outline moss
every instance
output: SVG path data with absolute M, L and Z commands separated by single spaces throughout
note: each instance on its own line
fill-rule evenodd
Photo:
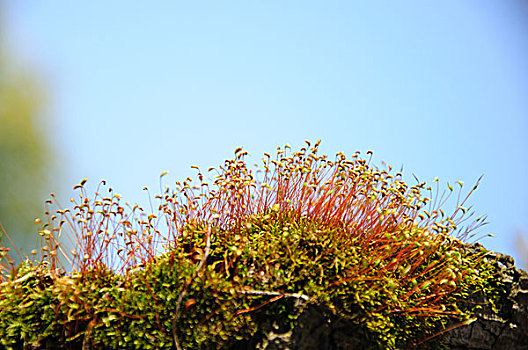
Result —
M 179 193 L 166 191 L 158 214 L 150 214 L 146 220 L 138 216 L 134 230 L 132 215 L 125 215 L 117 197 L 90 200 L 82 195 L 73 221 L 80 225 L 74 236 L 79 245 L 70 258 L 77 268 L 71 273 L 60 272 L 56 258 L 58 247 L 54 235 L 65 220 L 55 229 L 43 228 L 44 254 L 40 263 L 27 261 L 3 279 L 0 289 L 0 342 L 5 349 L 187 349 L 228 348 L 240 342 L 265 336 L 261 325 L 273 319 L 284 332 L 299 327 L 299 317 L 306 308 L 313 305 L 327 309 L 333 316 L 351 323 L 374 348 L 397 349 L 414 346 L 441 348 L 440 335 L 450 322 L 469 323 L 476 306 L 461 302 L 473 293 L 483 293 L 495 301 L 500 295 L 501 285 L 496 283 L 497 265 L 484 258 L 485 251 L 469 251 L 461 240 L 447 234 L 455 229 L 456 211 L 448 220 L 424 219 L 442 213 L 437 207 L 425 213 L 419 204 L 428 201 L 419 195 L 423 184 L 408 186 L 388 173 L 368 167 L 363 160 L 348 161 L 342 156 L 335 162 L 316 156 L 317 147 L 286 157 L 280 151 L 272 173 L 264 162 L 266 172 L 258 193 L 252 192 L 256 182 L 241 160 L 242 153 L 239 149 L 235 160 L 226 162 L 215 182 L 218 190 L 206 192 L 206 201 L 198 203 L 189 183 L 182 184 Z M 165 254 L 155 254 L 155 238 L 160 236 L 155 220 L 163 216 L 169 223 L 169 238 L 165 240 Z M 98 229 L 111 219 L 117 220 L 113 231 Z M 122 257 L 120 269 L 111 264 L 109 256 Z M 67 215 L 67 211 L 59 209 L 58 214 Z
M 207 264 L 190 286 L 175 328 L 182 348 L 227 347 L 235 341 L 252 337 L 257 332 L 259 322 L 267 317 L 286 323 L 280 326 L 290 329 L 296 327 L 296 318 L 308 303 L 326 306 L 336 314 L 352 321 L 364 330 L 366 335 L 381 348 L 404 348 L 439 332 L 449 320 L 449 312 L 456 312 L 456 316 L 469 318 L 471 310 L 457 310 L 457 300 L 464 300 L 469 292 L 480 290 L 490 296 L 498 286 L 491 285 L 495 273 L 490 262 L 463 255 L 442 267 L 465 274 L 456 291 L 443 300 L 444 314 L 422 316 L 398 312 L 417 307 L 429 295 L 426 288 L 414 294 L 404 307 L 402 299 L 414 286 L 398 284 L 386 272 L 361 267 L 372 266 L 374 257 L 355 248 L 354 242 L 348 242 L 348 249 L 335 232 L 331 232 L 306 219 L 291 222 L 269 214 L 249 218 L 244 229 L 234 235 L 228 230 L 215 231 Z M 97 269 L 83 275 L 58 275 L 46 265 L 35 266 L 29 262 L 20 266 L 15 279 L 1 283 L 0 339 L 4 348 L 54 348 L 59 343 L 63 349 L 87 347 L 93 349 L 154 349 L 173 348 L 172 327 L 177 300 L 181 292 L 196 271 L 198 261 L 192 252 L 205 248 L 204 227 L 190 227 L 182 237 L 181 249 L 175 249 L 126 276 L 120 276 L 109 270 Z M 443 255 L 459 253 L 457 246 L 443 242 L 428 259 L 434 261 Z M 418 268 L 414 273 L 418 287 L 428 280 Z M 400 265 L 404 270 L 409 266 L 403 260 Z M 357 267 L 363 270 L 363 274 L 356 274 Z M 423 266 L 431 263 L 425 259 Z M 256 293 L 244 295 L 243 291 Z

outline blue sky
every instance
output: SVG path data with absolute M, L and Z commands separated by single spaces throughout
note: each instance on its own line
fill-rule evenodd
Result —
M 259 156 L 287 143 L 298 148 L 305 139 L 322 139 L 321 150 L 327 154 L 374 151 L 374 163 L 380 166 L 382 161 L 404 170 L 405 177 L 412 183 L 413 173 L 427 182 L 437 176 L 444 182 L 464 181 L 469 189 L 482 173 L 485 177 L 471 201 L 478 215 L 487 213 L 490 223 L 481 230 L 497 236 L 483 241 L 488 248 L 511 254 L 519 260 L 514 246 L 517 231 L 528 233 L 528 27 L 528 7 L 520 1 L 446 1 L 435 4 L 426 2 L 280 1 L 214 1 L 141 3 L 126 1 L 92 1 L 82 4 L 66 1 L 30 2 L 4 1 L 8 45 L 22 60 L 40 72 L 49 91 L 49 134 L 60 154 L 63 187 L 50 189 L 65 198 L 71 196 L 71 187 L 86 176 L 93 187 L 104 178 L 127 200 L 146 204 L 144 185 L 157 190 L 160 172 L 170 170 L 169 183 L 192 175 L 191 164 L 206 168 L 220 164 L 241 145 L 259 160 Z

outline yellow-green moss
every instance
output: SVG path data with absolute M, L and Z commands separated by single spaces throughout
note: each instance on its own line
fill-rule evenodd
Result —
M 492 302 L 502 294 L 502 287 L 495 277 L 499 272 L 495 264 L 486 260 L 484 251 L 470 251 L 458 238 L 465 239 L 484 222 L 480 217 L 464 231 L 460 226 L 468 209 L 460 196 L 453 213 L 447 216 L 439 206 L 447 200 L 443 193 L 424 197 L 422 191 L 432 191 L 423 182 L 411 187 L 401 180 L 401 175 L 372 167 L 356 153 L 349 159 L 339 152 L 333 162 L 317 154 L 318 141 L 313 147 L 290 154 L 279 148 L 275 161 L 265 153 L 260 179 L 245 165 L 241 148 L 219 170 L 211 186 L 199 171 L 196 183 L 189 179 L 155 197 L 160 201 L 158 213 L 146 213 L 140 208 L 120 205 L 120 196 L 110 191 L 108 197 L 97 192 L 93 199 L 87 197 L 83 181 L 74 188 L 80 189 L 79 200 L 71 210 L 59 208 L 41 231 L 42 243 L 40 262 L 26 261 L 8 276 L 0 276 L 0 345 L 7 349 L 173 349 L 228 348 L 237 342 L 264 335 L 266 322 L 273 319 L 283 329 L 294 329 L 305 307 L 316 305 L 351 323 L 374 348 L 442 347 L 435 342 L 450 320 L 456 319 L 460 324 L 471 322 L 472 311 L 462 302 L 473 293 L 484 293 Z M 69 233 L 76 245 L 70 255 L 59 243 L 58 237 Z M 66 274 L 59 269 L 61 254 L 73 267 L 73 272 Z M 160 223 L 166 223 L 165 236 L 159 231 Z
M 191 281 L 206 248 L 206 226 L 192 224 L 184 230 L 179 247 L 158 258 L 148 265 L 122 276 L 101 267 L 81 276 L 77 274 L 63 275 L 53 271 L 45 264 L 34 266 L 30 261 L 20 266 L 15 278 L 2 283 L 0 290 L 0 337 L 2 346 L 8 349 L 37 348 L 57 348 L 72 349 L 87 346 L 91 349 L 174 349 L 172 327 L 178 297 L 187 285 L 188 291 L 176 323 L 176 333 L 182 348 L 227 347 L 235 341 L 252 337 L 258 331 L 258 322 L 265 317 L 286 322 L 288 327 L 294 327 L 303 305 L 310 303 L 327 306 L 336 314 L 354 321 L 379 348 L 405 348 L 441 331 L 449 319 L 446 315 L 432 313 L 424 317 L 397 311 L 416 307 L 429 292 L 426 286 L 403 305 L 400 298 L 413 288 L 413 284 L 395 284 L 397 280 L 376 268 L 390 261 L 379 261 L 367 251 L 359 251 L 357 242 L 339 237 L 339 229 L 327 229 L 306 218 L 290 221 L 288 215 L 279 215 L 271 210 L 268 214 L 251 217 L 235 232 L 227 230 L 212 230 L 209 255 L 202 271 Z M 495 273 L 491 264 L 478 257 L 461 254 L 457 240 L 433 241 L 434 251 L 423 263 L 424 268 L 436 260 L 445 261 L 440 267 L 461 275 L 458 288 L 441 302 L 445 310 L 462 319 L 469 319 L 471 310 L 457 310 L 457 299 L 465 299 L 470 291 L 480 290 L 491 295 L 490 283 Z M 417 286 L 423 286 L 427 279 L 418 265 L 413 273 Z M 403 272 L 412 262 L 402 260 L 395 275 Z M 403 231 L 391 233 L 394 243 L 406 235 Z M 410 234 L 408 245 L 417 243 Z M 354 271 L 363 271 L 362 275 L 353 275 Z M 284 294 L 279 300 L 275 293 Z

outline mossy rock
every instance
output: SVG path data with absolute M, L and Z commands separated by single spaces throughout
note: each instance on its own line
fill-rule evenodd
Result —
M 504 284 L 495 278 L 502 272 L 483 248 L 468 250 L 462 240 L 483 223 L 480 217 L 465 231 L 457 226 L 469 210 L 458 201 L 454 213 L 448 216 L 436 205 L 444 200 L 444 194 L 433 201 L 420 193 L 429 189 L 423 182 L 411 187 L 401 180 L 401 175 L 374 168 L 356 154 L 349 160 L 340 153 L 333 162 L 317 154 L 318 142 L 313 148 L 304 148 L 290 156 L 280 148 L 274 161 L 265 153 L 262 180 L 246 167 L 241 149 L 221 167 L 211 189 L 200 172 L 196 184 L 189 179 L 155 197 L 160 201 L 159 212 L 146 214 L 136 206 L 127 211 L 118 195 L 87 197 L 83 181 L 75 187 L 81 190 L 80 199 L 71 211 L 59 208 L 42 229 L 42 255 L 40 261 L 28 260 L 3 277 L 0 287 L 0 345 L 7 349 L 152 349 L 279 348 L 283 347 L 343 349 L 360 346 L 366 349 L 441 348 L 445 329 L 472 323 L 478 305 L 463 302 L 473 295 L 483 295 L 492 308 L 504 293 Z M 68 232 L 77 245 L 70 255 L 58 242 L 58 237 Z M 60 254 L 73 265 L 73 271 L 66 273 L 60 267 Z M 160 233 L 159 224 L 166 223 L 165 234 Z
M 291 221 L 287 214 L 271 213 L 248 219 L 239 231 L 220 230 L 211 232 L 209 253 L 201 270 L 197 270 L 206 250 L 207 229 L 199 226 L 186 228 L 178 248 L 123 276 L 102 267 L 80 274 L 63 275 L 52 270 L 45 264 L 35 266 L 28 262 L 19 267 L 15 278 L 2 283 L 0 291 L 0 338 L 4 348 L 65 349 L 165 349 L 174 348 L 173 329 L 181 347 L 186 349 L 209 348 L 238 348 L 269 344 L 270 333 L 292 334 L 300 339 L 307 319 L 329 323 L 328 330 L 341 329 L 341 336 L 320 333 L 320 346 L 326 343 L 329 348 L 347 348 L 336 343 L 336 337 L 349 346 L 353 340 L 365 348 L 406 348 L 440 332 L 450 319 L 448 313 L 419 316 L 397 312 L 402 303 L 398 298 L 409 293 L 413 286 L 411 282 L 394 286 L 395 281 L 383 270 L 372 269 L 374 257 L 340 235 L 305 219 Z M 466 278 L 452 295 L 442 300 L 445 310 L 456 310 L 457 302 L 471 289 L 493 294 L 495 290 L 487 285 L 497 273 L 490 262 L 478 261 L 460 254 L 461 259 L 442 267 L 466 271 Z M 425 267 L 437 266 L 436 260 L 459 251 L 459 245 L 454 240 L 432 243 L 428 258 L 413 272 L 419 286 L 428 278 Z M 425 289 L 412 294 L 416 304 L 428 296 L 429 291 Z M 186 290 L 177 320 L 174 315 L 182 290 Z M 458 317 L 468 316 L 471 309 L 460 310 Z M 442 348 L 433 338 L 426 346 Z M 400 261 L 400 267 L 412 266 L 413 261 Z M 394 242 L 400 243 L 398 233 L 393 233 Z M 413 301 L 406 300 L 408 309 L 414 306 Z M 281 341 L 279 335 L 272 340 Z

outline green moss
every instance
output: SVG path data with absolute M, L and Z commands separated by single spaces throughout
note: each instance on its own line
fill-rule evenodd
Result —
M 84 274 L 58 275 L 46 265 L 33 266 L 29 261 L 19 267 L 16 278 L 2 283 L 0 290 L 0 337 L 2 345 L 8 349 L 37 348 L 53 348 L 59 344 L 65 349 L 87 346 L 92 349 L 173 349 L 172 328 L 177 301 L 185 286 L 190 287 L 176 323 L 176 333 L 182 348 L 227 347 L 235 341 L 252 337 L 258 331 L 258 322 L 266 317 L 284 322 L 282 328 L 296 327 L 296 318 L 308 303 L 326 306 L 336 314 L 352 321 L 380 348 L 404 348 L 442 330 L 449 319 L 447 312 L 454 312 L 457 317 L 469 319 L 471 310 L 457 310 L 457 302 L 476 290 L 492 295 L 499 286 L 491 284 L 495 272 L 491 263 L 462 254 L 454 242 L 443 242 L 435 247 L 436 252 L 423 261 L 422 267 L 449 254 L 457 258 L 442 264 L 442 269 L 449 269 L 463 275 L 456 290 L 441 301 L 446 314 L 416 315 L 402 311 L 418 307 L 429 294 L 426 286 L 403 303 L 402 299 L 413 287 L 413 283 L 405 284 L 394 277 L 410 266 L 400 260 L 400 268 L 391 275 L 377 269 L 374 256 L 356 248 L 356 242 L 339 238 L 338 231 L 322 227 L 305 218 L 291 221 L 288 216 L 271 213 L 248 218 L 240 231 L 213 230 L 210 251 L 205 267 L 189 285 L 200 261 L 194 253 L 206 250 L 205 227 L 187 227 L 178 248 L 152 261 L 149 265 L 123 276 L 101 268 Z M 413 273 L 417 286 L 426 285 L 427 277 L 419 267 Z M 269 292 L 269 295 L 243 295 L 242 291 Z M 277 300 L 274 292 L 286 295 Z M 386 265 L 387 260 L 379 262 L 377 266 Z
M 118 195 L 90 200 L 82 193 L 74 214 L 64 210 L 57 210 L 59 223 L 55 229 L 52 221 L 42 231 L 44 253 L 40 263 L 25 261 L 0 284 L 0 344 L 7 349 L 187 349 L 228 348 L 239 342 L 264 336 L 267 330 L 261 328 L 272 320 L 284 331 L 296 329 L 304 309 L 315 304 L 352 325 L 376 349 L 399 349 L 413 346 L 441 348 L 441 334 L 450 322 L 469 323 L 477 306 L 462 302 L 472 293 L 481 293 L 493 301 L 501 297 L 502 288 L 495 278 L 499 272 L 496 264 L 484 258 L 485 251 L 469 251 L 462 241 L 449 235 L 456 229 L 457 213 L 467 213 L 459 202 L 454 214 L 448 217 L 437 207 L 422 208 L 430 199 L 419 195 L 426 185 L 409 186 L 387 172 L 371 168 L 361 159 L 348 160 L 341 154 L 332 162 L 317 155 L 317 144 L 308 152 L 305 148 L 289 157 L 279 150 L 276 161 L 264 160 L 264 180 L 257 182 L 242 160 L 244 152 L 237 150 L 235 160 L 227 161 L 214 182 L 216 189 L 197 195 L 192 189 L 204 188 L 204 184 L 191 186 L 189 180 L 172 193 L 168 190 L 160 198 L 160 213 L 147 215 L 126 214 Z M 62 230 L 64 222 L 75 223 L 74 240 L 80 244 L 70 258 L 76 270 L 67 274 L 58 269 L 56 232 Z M 156 253 L 156 241 L 160 236 L 158 225 L 160 219 L 167 221 L 169 236 L 164 240 L 165 254 Z

